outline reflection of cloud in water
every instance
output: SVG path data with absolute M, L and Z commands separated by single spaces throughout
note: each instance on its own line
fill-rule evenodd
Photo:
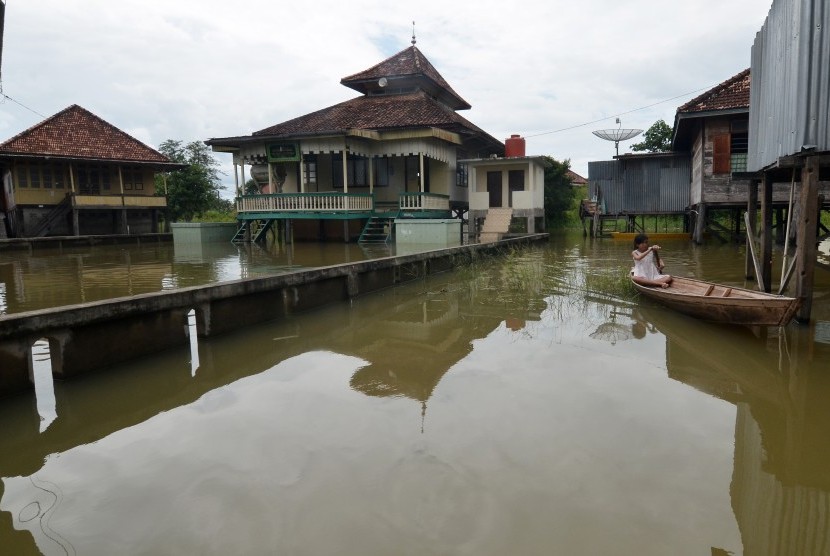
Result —
M 63 501 L 63 494 L 57 485 L 33 475 L 27 478 L 17 477 L 3 479 L 4 495 L 0 502 L 0 510 L 10 512 L 15 530 L 30 531 L 40 552 L 46 556 L 59 555 L 75 555 L 76 551 L 72 544 L 52 527 L 51 521 Z
M 289 523 L 296 518 L 296 507 L 311 493 L 327 497 L 326 481 L 343 479 L 338 467 L 352 464 L 353 449 L 376 423 L 373 415 L 362 411 L 360 405 L 352 404 L 355 394 L 345 386 L 349 378 L 365 361 L 329 352 L 310 352 L 286 360 L 267 370 L 210 392 L 193 403 L 163 412 L 136 426 L 122 429 L 96 442 L 81 445 L 48 459 L 32 483 L 28 478 L 3 479 L 7 485 L 0 508 L 31 520 L 24 524 L 16 517 L 15 527 L 39 529 L 42 523 L 32 519 L 38 504 L 46 517 L 41 550 L 47 554 L 67 554 L 57 544 L 50 550 L 46 545 L 50 538 L 61 539 L 51 531 L 60 531 L 80 554 L 169 553 L 171 546 L 188 546 L 188 553 L 258 553 L 263 546 L 283 546 L 288 531 L 274 523 Z M 48 495 L 39 484 L 54 484 L 48 489 L 59 494 Z M 221 523 L 222 528 L 206 528 L 205 523 Z

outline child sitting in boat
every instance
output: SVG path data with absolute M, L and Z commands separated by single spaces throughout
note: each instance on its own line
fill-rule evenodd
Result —
M 666 274 L 662 274 L 663 264 L 657 253 L 661 248 L 657 245 L 649 246 L 649 240 L 647 234 L 639 234 L 634 238 L 635 250 L 631 252 L 634 260 L 634 267 L 632 273 L 632 278 L 636 283 L 647 286 L 653 286 L 665 288 L 669 287 L 672 281 L 672 277 Z

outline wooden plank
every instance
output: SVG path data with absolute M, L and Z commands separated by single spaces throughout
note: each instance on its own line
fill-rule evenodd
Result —
M 765 291 L 763 281 L 763 277 L 755 249 L 755 243 L 754 232 L 752 226 L 752 224 L 749 219 L 749 215 L 745 212 L 745 220 L 748 243 L 750 254 L 751 254 L 757 279 L 759 291 Z

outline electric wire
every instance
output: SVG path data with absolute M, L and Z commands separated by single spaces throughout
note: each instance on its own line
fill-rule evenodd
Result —
M 535 134 L 525 135 L 526 138 L 536 137 L 575 129 L 597 123 L 614 118 L 629 114 L 655 106 L 690 95 L 695 93 L 713 88 L 714 86 L 707 86 L 666 99 L 644 106 L 619 113 L 595 120 L 555 130 L 538 133 Z

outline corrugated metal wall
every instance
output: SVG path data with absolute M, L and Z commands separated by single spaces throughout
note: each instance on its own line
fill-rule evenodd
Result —
M 758 33 L 752 48 L 748 170 L 757 171 L 777 161 L 778 157 L 799 153 L 804 145 L 815 145 L 817 151 L 830 151 L 830 6 L 826 0 L 774 0 L 764 25 Z
M 589 196 L 600 199 L 603 214 L 647 214 L 684 213 L 689 206 L 691 175 L 689 153 L 679 153 L 676 155 L 624 160 L 589 162 Z

